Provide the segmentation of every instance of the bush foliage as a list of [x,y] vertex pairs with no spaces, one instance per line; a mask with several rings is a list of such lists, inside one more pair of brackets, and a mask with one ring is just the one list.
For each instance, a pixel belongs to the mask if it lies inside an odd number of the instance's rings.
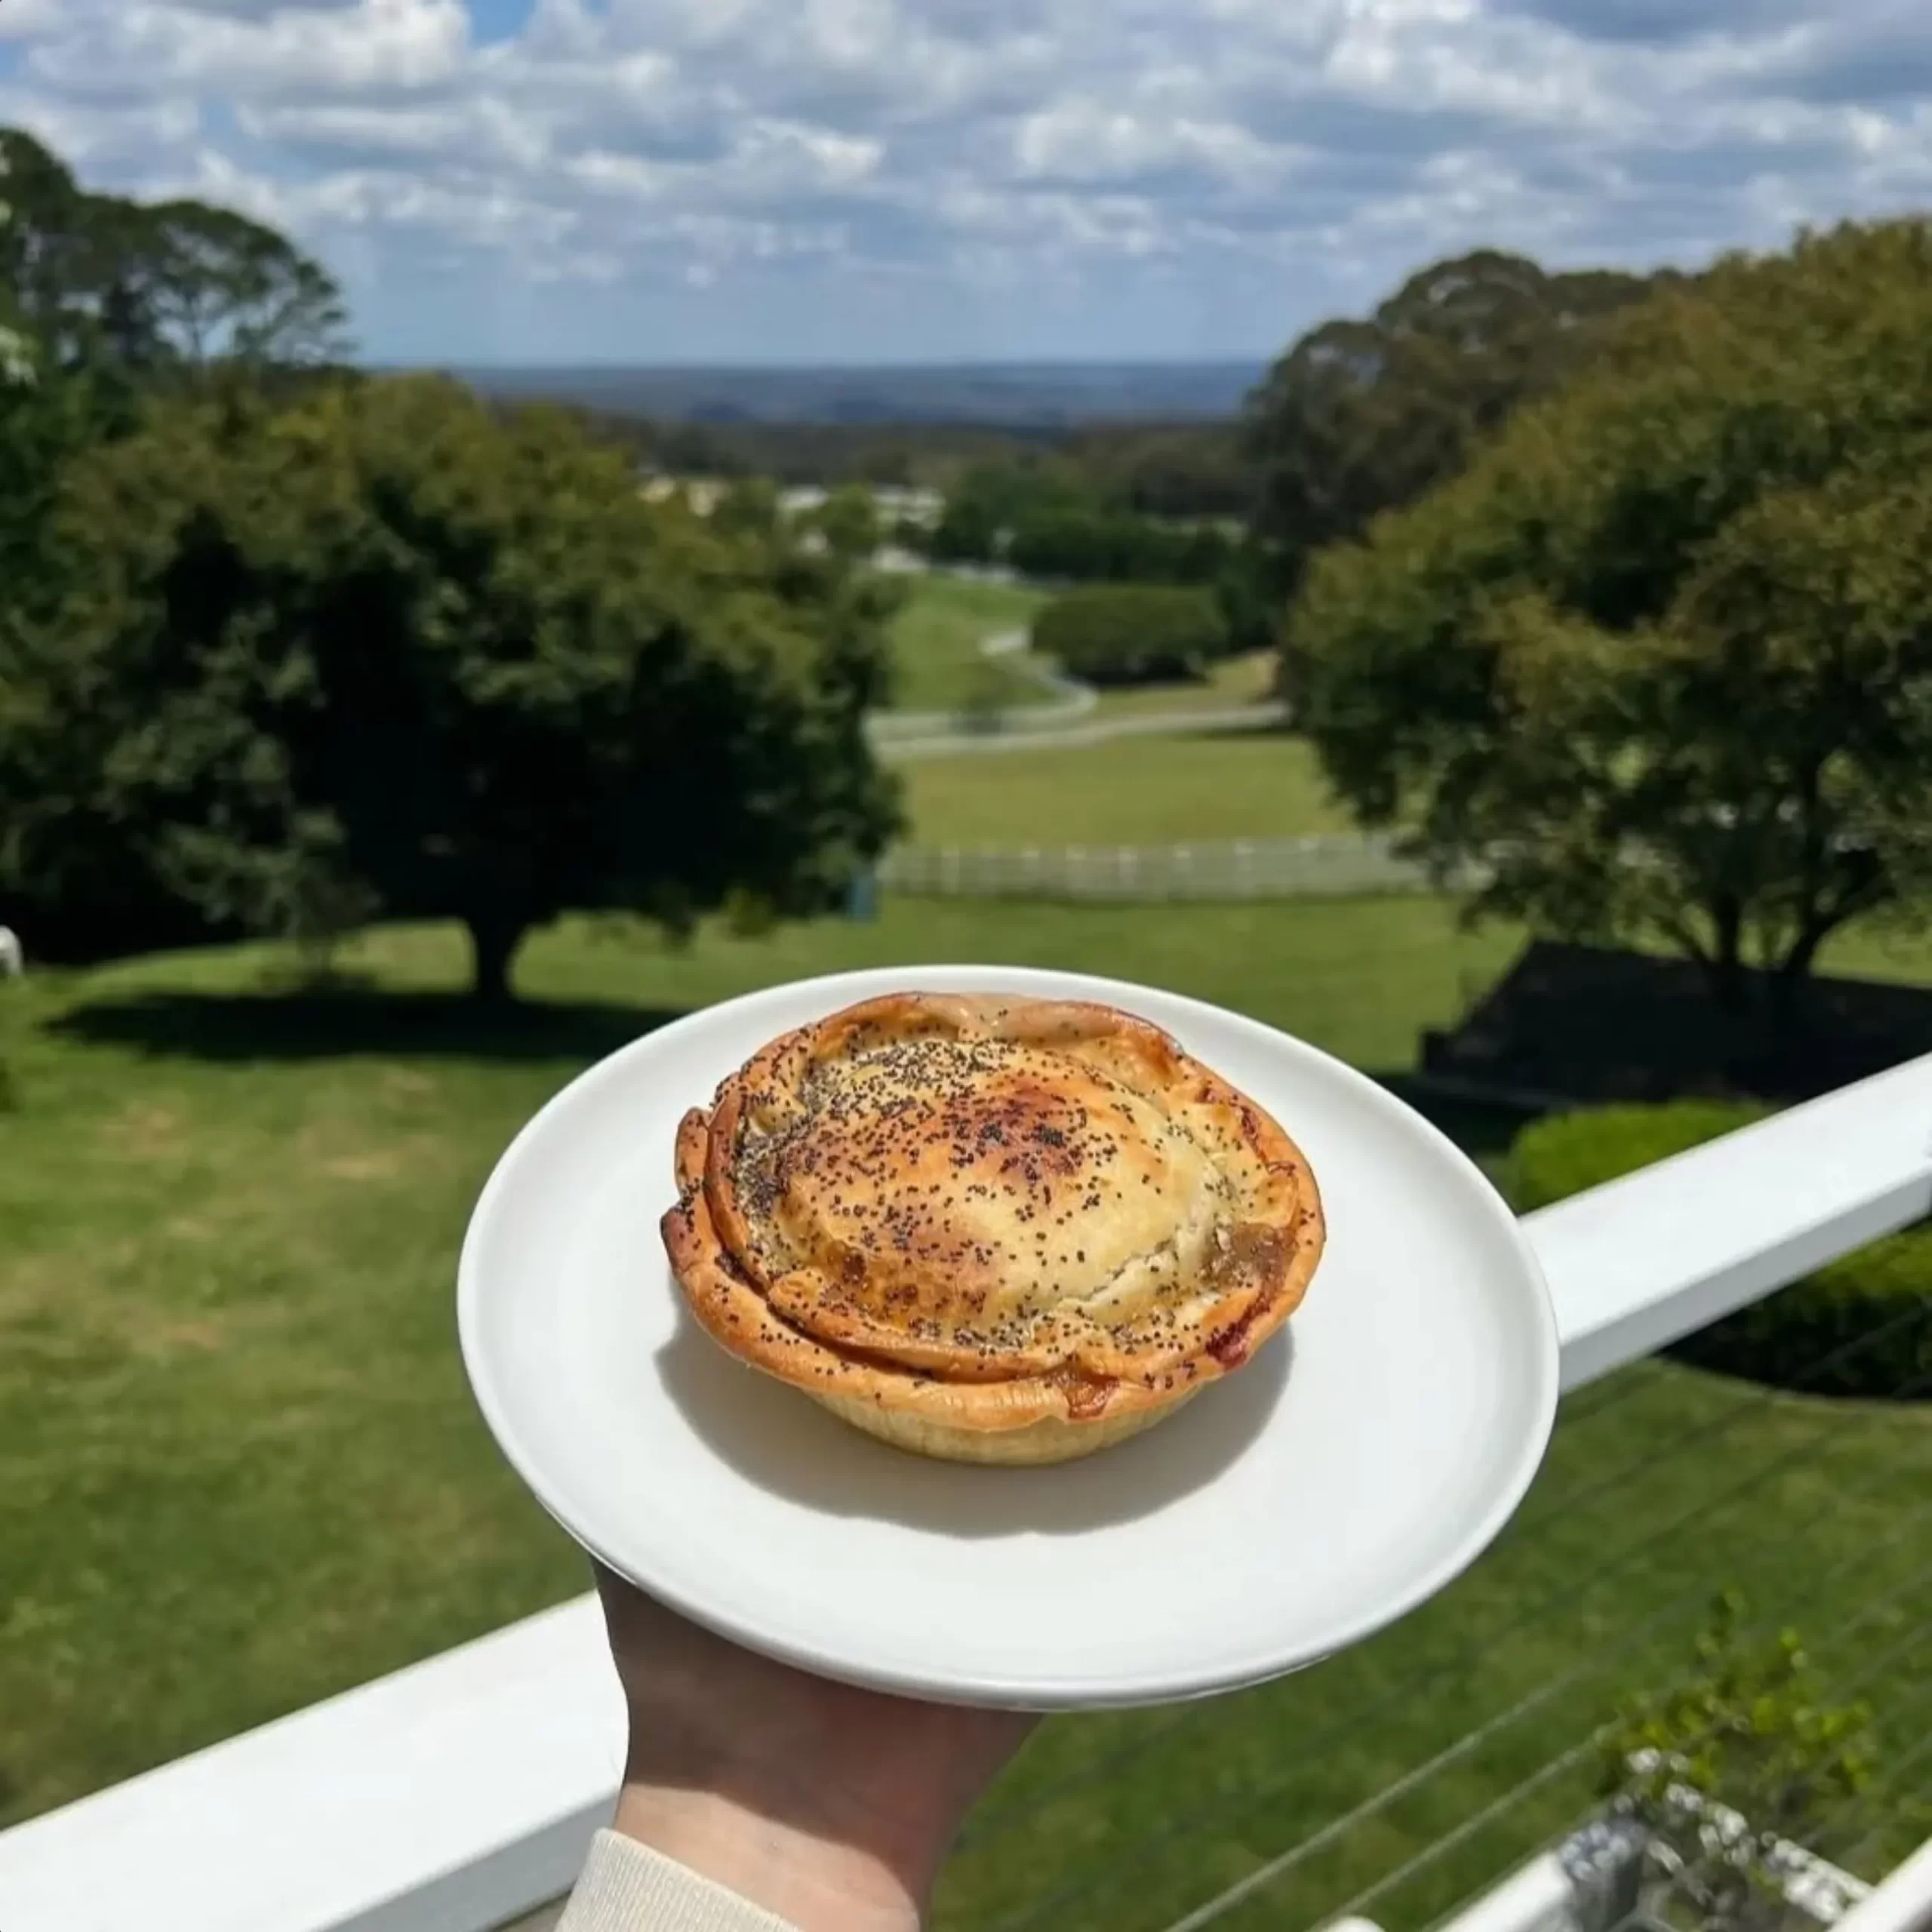
[[[1932,1228],[1920,1228],[1879,1241],[1758,1303],[1684,1339],[1672,1352],[1694,1365],[1768,1384],[1814,1393],[1881,1399],[1922,1398],[1932,1393]],[[1742,1103],[1690,1101],[1582,1110],[1533,1124],[1518,1137],[1512,1155],[1511,1191],[1517,1207],[1527,1212],[1678,1154],[1762,1118],[1765,1110]]]
[[1158,586],[1092,586],[1069,592],[1046,607],[1036,621],[1033,638],[1036,650],[1056,658],[1069,674],[1100,685],[1128,685],[1198,676],[1209,662],[1225,654],[1229,642],[1226,620],[1215,595],[1204,589]]
[[1630,1700],[1606,1751],[1603,1792],[1649,1829],[1652,1860],[1704,1932],[1769,1932],[1789,1922],[1788,1845],[1812,1844],[1870,1785],[1881,1743],[1868,1703],[1836,1702],[1792,1630],[1752,1632],[1743,1626],[1744,1603],[1733,1592],[1718,1598],[1709,1626],[1697,1641],[1695,1672],[1665,1691]]

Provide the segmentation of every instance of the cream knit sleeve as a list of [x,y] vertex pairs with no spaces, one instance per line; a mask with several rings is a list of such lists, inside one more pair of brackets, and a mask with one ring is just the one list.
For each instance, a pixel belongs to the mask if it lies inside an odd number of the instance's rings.
[[556,1932],[796,1932],[786,1921],[635,1841],[600,1830]]

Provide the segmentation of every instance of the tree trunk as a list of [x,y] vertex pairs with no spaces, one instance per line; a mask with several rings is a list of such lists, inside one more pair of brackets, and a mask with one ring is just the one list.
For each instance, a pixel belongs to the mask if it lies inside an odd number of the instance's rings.
[[1817,955],[1827,933],[1814,923],[1807,926],[1779,966],[1770,986],[1770,1022],[1776,1040],[1781,1048],[1791,1047],[1804,1032],[1810,1017],[1809,997]]
[[1712,1066],[1729,1085],[1752,1091],[1758,1081],[1763,1048],[1762,1017],[1755,1009],[1753,979],[1744,955],[1744,930],[1741,906],[1727,900],[1712,908],[1714,943],[1703,963],[1715,1014],[1710,1048]]
[[528,928],[527,922],[515,915],[494,912],[470,915],[466,920],[472,943],[473,961],[472,994],[478,1001],[492,1005],[508,1004],[513,998],[510,968]]
[[1734,954],[1716,956],[1708,963],[1706,971],[1714,1003],[1719,1013],[1729,1020],[1740,1020],[1746,1017],[1749,1004],[1747,973],[1741,959]]
[[1743,957],[1743,925],[1741,908],[1734,900],[1720,899],[1712,907],[1713,943],[1704,965],[1715,1004],[1725,1018],[1736,1021],[1744,1016],[1749,1001],[1749,977]]

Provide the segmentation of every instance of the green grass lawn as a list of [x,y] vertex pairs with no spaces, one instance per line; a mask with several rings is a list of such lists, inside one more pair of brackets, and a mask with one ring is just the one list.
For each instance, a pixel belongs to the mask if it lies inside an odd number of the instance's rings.
[[[1739,1586],[1767,1635],[1793,1620],[1830,1681],[1872,1695],[1886,1750],[1902,1762],[1932,1725],[1932,1636],[1924,1617],[1932,1492],[1932,1407],[1890,1410],[1774,1397],[1653,1362],[1573,1399],[1534,1492],[1504,1540],[1462,1581],[1392,1632],[1296,1678],[1191,1710],[1095,1717],[1049,1724],[1029,1748],[948,1873],[937,1924],[946,1929],[1040,1927],[1155,1932],[1469,1737],[1475,1740],[1443,1768],[1318,1849],[1220,1922],[1240,1932],[1321,1924],[1449,1832],[1477,1829],[1362,1906],[1388,1927],[1421,1927],[1581,1820],[1592,1803],[1600,1761],[1589,1740],[1629,1692],[1685,1675],[1712,1592]],[[1894,1800],[1910,1780],[1880,1790],[1830,1849],[1848,1852],[1871,1823],[1895,1820],[1885,1841],[1861,1850],[1860,1869],[1875,1872],[1915,1841]],[[1481,1826],[1483,1810],[1539,1777],[1523,1798]]]
[[1001,846],[1163,843],[1201,838],[1285,837],[1352,829],[1351,817],[1328,794],[1312,751],[1303,741],[1275,732],[1127,738],[1076,749],[1008,751],[914,761],[903,766],[912,839],[919,844]]
[[[875,925],[822,922],[750,940],[709,929],[681,951],[626,928],[579,921],[540,936],[521,963],[521,1013],[485,1021],[460,1001],[461,942],[446,928],[386,928],[346,950],[346,991],[288,995],[273,949],[182,955],[0,990],[14,1026],[16,1111],[0,1115],[0,1819],[21,1817],[481,1632],[582,1588],[581,1561],[499,1463],[465,1390],[451,1332],[454,1257],[473,1193],[514,1128],[584,1063],[669,1013],[782,979],[841,968],[972,956],[1136,976],[1244,1008],[1380,1071],[1407,1066],[1419,1027],[1445,1020],[1512,955],[1514,934],[1460,934],[1446,905],[1421,899],[1163,909],[893,902]],[[1917,1738],[1932,1719],[1932,1648],[1906,1579],[1932,1552],[1910,1512],[1932,1505],[1932,1410],[1819,1405],[1651,1363],[1577,1401],[1532,1500],[1500,1548],[1444,1598],[1373,1644],[1280,1685],[1184,1711],[1059,1721],[1046,1726],[990,1803],[946,1878],[936,1924],[951,1932],[1011,1924],[1151,1931],[1561,1672],[1583,1673],[1224,1922],[1240,1928],[1310,1923],[1569,1746],[1684,1653],[1704,1592],[1739,1582],[1772,1614],[1843,1559],[1860,1559],[1823,1603],[1791,1609],[1829,1669],[1848,1677],[1875,1641],[1903,1644],[1875,1690],[1892,1734]],[[1414,1926],[1583,1807],[1589,1779],[1580,1768],[1374,1907],[1389,1927]],[[1497,1118],[1466,1111],[1456,1124],[1491,1155],[1503,1140]],[[1890,969],[1925,976],[1923,952],[1884,955]],[[1856,1607],[1894,1583],[1903,1592],[1860,1623]]]
[[18,1110],[0,1114],[0,1817],[33,1811],[488,1629],[578,1588],[582,1566],[501,1467],[472,1411],[453,1345],[451,1300],[455,1248],[476,1188],[521,1120],[585,1063],[666,1014],[789,977],[893,961],[977,957],[1137,974],[1268,1014],[1375,1066],[1406,1065],[1417,1025],[1443,1017],[1507,952],[1506,939],[1460,940],[1441,908],[1414,900],[1334,908],[1212,908],[1178,920],[1159,912],[894,903],[879,924],[794,927],[755,943],[708,931],[687,950],[583,923],[540,936],[521,964],[532,1008],[510,1025],[478,1026],[457,1000],[464,950],[453,930],[383,930],[345,955],[381,994],[293,1003],[274,994],[272,951],[174,955],[0,992],[20,1041],[11,1054]]
[[[905,711],[958,712],[980,703],[1021,707],[1043,703],[1051,695],[1010,660],[988,662],[980,648],[987,637],[1026,628],[1048,594],[1026,588],[933,575],[909,579],[907,601],[894,620],[891,634],[895,670],[893,709]],[[1103,693],[1095,715],[1106,718],[1223,707],[1257,702],[1271,694],[1273,654],[1260,652],[1226,660],[1199,681]]]
[[893,706],[900,710],[957,712],[990,697],[995,704],[1016,705],[1041,702],[1048,695],[1035,683],[1018,674],[1011,664],[989,663],[979,648],[986,637],[1026,627],[1044,597],[1029,589],[932,575],[909,579],[909,598],[894,620],[891,635],[895,667]]

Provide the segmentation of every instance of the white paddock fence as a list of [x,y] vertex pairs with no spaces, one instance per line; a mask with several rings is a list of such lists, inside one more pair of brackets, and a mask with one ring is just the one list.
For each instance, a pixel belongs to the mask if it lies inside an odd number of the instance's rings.
[[1438,888],[1425,866],[1401,854],[1391,835],[1350,832],[1290,838],[1206,840],[1168,844],[1038,846],[1023,848],[903,846],[891,851],[880,868],[879,882],[884,889],[918,896],[1150,903],[1269,900],[1428,892]]
[[[595,1826],[607,1819],[623,1756],[623,1719],[594,1598],[586,1596],[0,1833],[0,1929],[22,1932],[491,1932],[568,1890]],[[1932,1056],[1926,1057],[1532,1215],[1525,1222],[1555,1301],[1565,1389],[1577,1389],[1932,1211]],[[1509,1886],[1480,1921],[1480,1932],[1543,1932],[1567,1924],[1589,1881],[1582,1866],[1546,1860]],[[1840,1919],[1838,1932],[1918,1932],[1932,1915],[1932,1854],[1913,1860]],[[1246,1879],[1183,1922],[1208,1924],[1251,1885]]]

